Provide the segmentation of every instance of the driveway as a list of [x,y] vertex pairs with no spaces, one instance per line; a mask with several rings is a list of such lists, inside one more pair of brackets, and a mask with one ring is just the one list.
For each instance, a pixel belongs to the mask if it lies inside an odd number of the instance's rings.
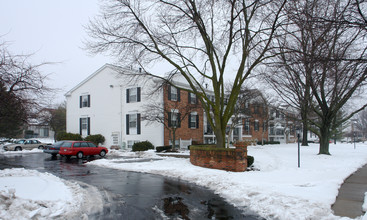
[[87,184],[95,186],[99,189],[104,198],[104,205],[103,212],[93,216],[89,216],[90,219],[175,219],[178,217],[184,219],[261,219],[253,216],[244,216],[240,210],[227,203],[220,197],[211,191],[199,186],[191,184],[187,182],[156,175],[128,172],[88,165],[86,162],[90,160],[99,159],[98,156],[87,160],[69,159],[58,157],[53,159],[50,155],[42,153],[35,153],[33,154],[24,154],[5,156],[0,154],[0,169],[19,167],[23,167],[27,169],[35,169],[42,172],[48,172],[61,178],[85,183],[83,187]]

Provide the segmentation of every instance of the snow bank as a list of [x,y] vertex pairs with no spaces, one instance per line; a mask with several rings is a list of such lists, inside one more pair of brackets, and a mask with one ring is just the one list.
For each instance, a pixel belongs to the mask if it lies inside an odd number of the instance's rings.
[[[192,165],[188,159],[179,158],[161,157],[161,160],[154,160],[147,162],[133,162],[125,163],[127,159],[119,159],[109,160],[105,159],[92,161],[90,164],[124,170],[151,173],[173,177],[185,180],[210,188],[231,203],[247,212],[254,212],[267,219],[281,219],[285,220],[304,219],[341,219],[332,213],[331,206],[335,201],[340,186],[349,175],[367,163],[367,145],[358,144],[357,149],[353,149],[353,144],[330,144],[330,151],[333,156],[318,155],[318,145],[314,144],[308,147],[301,147],[301,167],[298,169],[297,144],[288,144],[286,145],[252,146],[248,147],[248,154],[254,156],[255,160],[254,166],[260,171],[255,171],[239,173],[203,168]],[[131,157],[134,153],[130,152],[125,154],[120,152],[121,156],[127,155]],[[138,157],[149,157],[150,153],[145,154]]]
[[[94,212],[100,212],[102,209],[102,198],[97,189],[90,187],[88,191],[82,188],[79,184],[66,181],[47,173],[43,173],[33,170],[28,170],[21,168],[15,169],[6,169],[0,171],[0,219],[39,219],[62,218],[69,219],[85,217]],[[89,202],[85,203],[89,200],[91,194],[93,194],[93,203]]]

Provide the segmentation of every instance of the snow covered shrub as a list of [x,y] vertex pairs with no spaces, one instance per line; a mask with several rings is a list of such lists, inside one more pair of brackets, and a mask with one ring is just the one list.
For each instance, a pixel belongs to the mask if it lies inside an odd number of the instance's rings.
[[97,135],[90,135],[85,138],[85,141],[90,141],[97,145],[99,144],[103,144],[105,142],[105,138],[104,136],[100,134],[95,134]]
[[133,143],[135,144],[132,146],[132,151],[146,151],[150,149],[154,149],[154,145],[151,142],[147,141],[144,141],[142,142]]
[[79,141],[83,140],[80,134],[69,133],[65,132],[60,132],[59,134],[58,132],[57,139],[58,141],[63,140],[72,140]]
[[248,162],[247,166],[250,167],[254,162],[254,157],[249,155],[247,155],[247,164]]

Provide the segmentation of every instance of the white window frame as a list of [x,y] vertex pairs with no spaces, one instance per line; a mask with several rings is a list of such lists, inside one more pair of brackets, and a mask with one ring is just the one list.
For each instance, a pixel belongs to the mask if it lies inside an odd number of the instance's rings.
[[137,102],[137,97],[138,95],[137,88],[133,88],[129,89],[129,102],[132,103]]
[[87,130],[88,128],[88,118],[85,117],[81,119],[82,125],[81,123],[82,129],[83,130]]
[[177,101],[178,99],[178,89],[175,87],[171,86],[170,93],[171,91],[171,97],[170,95],[171,101]]
[[89,104],[88,99],[88,95],[82,95],[82,108],[84,108],[88,107]]
[[129,114],[129,128],[132,129],[137,129],[137,114]]
[[190,92],[190,104],[196,104],[197,102],[196,94]]
[[197,128],[197,123],[196,125],[197,120],[197,116],[198,116],[197,112],[192,112],[192,114],[191,112],[189,116],[190,118],[190,128],[195,129]]

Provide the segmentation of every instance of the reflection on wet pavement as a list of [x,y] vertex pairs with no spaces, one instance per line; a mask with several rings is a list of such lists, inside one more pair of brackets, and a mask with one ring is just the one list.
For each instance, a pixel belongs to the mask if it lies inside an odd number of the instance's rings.
[[96,186],[100,191],[104,198],[104,205],[103,212],[89,217],[89,219],[180,219],[261,219],[254,216],[245,216],[242,211],[225,202],[222,198],[215,194],[211,191],[199,186],[183,181],[156,175],[122,171],[89,165],[86,162],[93,160],[99,159],[99,156],[82,159],[70,158],[54,157],[41,153],[25,155],[11,156],[11,157],[0,155],[0,169],[19,167],[23,167],[27,169],[35,169],[42,172],[48,172],[65,179],[73,181],[77,181]]

